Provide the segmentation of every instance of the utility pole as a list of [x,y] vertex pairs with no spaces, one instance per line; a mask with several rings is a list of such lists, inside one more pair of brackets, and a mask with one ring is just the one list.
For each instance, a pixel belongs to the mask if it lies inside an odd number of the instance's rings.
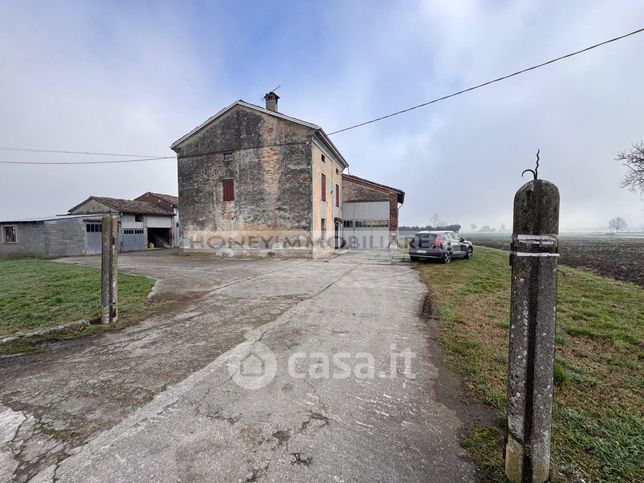
[[512,269],[507,412],[508,416],[507,439],[505,450],[505,474],[514,483],[525,482],[541,483],[548,480],[550,473],[550,456],[555,338],[559,218],[559,190],[553,183],[538,179],[536,169],[532,172],[535,178],[521,187],[515,195],[513,230],[510,262]]
[[101,324],[110,324],[116,322],[118,318],[118,278],[117,271],[118,267],[117,256],[118,223],[115,215],[104,215],[102,218],[102,240],[101,263]]

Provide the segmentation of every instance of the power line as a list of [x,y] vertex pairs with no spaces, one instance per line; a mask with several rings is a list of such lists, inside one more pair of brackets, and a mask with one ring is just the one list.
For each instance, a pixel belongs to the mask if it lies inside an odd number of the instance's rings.
[[125,163],[144,162],[169,159],[177,159],[173,156],[166,156],[162,157],[157,157],[134,159],[99,161],[87,161],[65,162],[44,162],[22,161],[0,161],[0,164],[21,165],[84,165],[107,164]]
[[[582,49],[555,58],[482,83],[402,110],[331,132],[327,135],[333,135],[386,119],[451,98],[525,73],[586,52],[607,44],[644,32],[644,27],[636,30],[601,42]],[[108,164],[142,162],[169,159],[175,159],[175,156],[153,156],[134,154],[122,154],[84,151],[56,150],[29,148],[22,148],[0,147],[0,151],[13,151],[68,154],[73,154],[141,158],[135,159],[100,161],[93,162],[89,161],[67,162],[32,162],[10,161],[0,161],[0,164],[27,165],[75,165]],[[281,146],[290,143],[251,147],[247,149],[255,149],[263,147]],[[190,157],[212,154],[222,154],[221,153],[203,153],[191,155]]]
[[416,109],[448,99],[507,79],[545,66],[580,54],[610,43],[644,32],[644,28],[639,29],[625,34],[590,46],[583,49],[566,54],[544,62],[497,78],[438,98],[386,115],[367,121],[360,123],[329,133],[329,136],[350,130],[402,114]]
[[[152,161],[161,160],[182,158],[182,159],[221,154],[226,154],[231,151],[219,151],[212,151],[172,156],[160,156],[137,159],[98,161],[43,162],[23,161],[0,161],[0,164],[25,165],[83,165],[104,164],[127,163]],[[252,146],[240,148],[238,151],[259,149],[273,147],[291,146],[309,144],[309,141],[294,141],[290,142],[286,142]],[[90,153],[93,154],[100,154],[98,153]]]
[[25,152],[50,153],[63,154],[79,154],[86,155],[109,156],[120,157],[145,158],[149,158],[157,156],[155,155],[127,154],[106,153],[102,152],[77,151],[63,150],[40,149],[34,148],[24,148],[4,147],[0,147],[0,151]]

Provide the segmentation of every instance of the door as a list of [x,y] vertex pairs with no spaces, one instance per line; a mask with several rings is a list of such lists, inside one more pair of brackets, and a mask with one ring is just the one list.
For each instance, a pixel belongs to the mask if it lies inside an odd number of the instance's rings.
[[100,254],[102,250],[102,227],[101,222],[95,222],[91,223],[85,223],[86,231],[86,254],[91,255],[96,254]]
[[137,251],[146,249],[146,239],[144,230],[141,228],[123,228],[121,236],[120,251],[124,252],[131,251]]

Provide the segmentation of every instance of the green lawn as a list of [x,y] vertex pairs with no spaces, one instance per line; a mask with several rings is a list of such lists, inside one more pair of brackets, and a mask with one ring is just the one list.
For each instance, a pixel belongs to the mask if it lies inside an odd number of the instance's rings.
[[[644,354],[644,290],[634,284],[621,282],[561,265],[559,271],[554,424],[552,438],[553,480],[561,481],[644,481],[644,420],[642,412],[644,407],[642,361]],[[418,265],[422,277],[430,290],[434,314],[439,319],[442,343],[450,366],[462,379],[469,395],[496,409],[498,414],[499,427],[475,427],[464,443],[490,480],[504,481],[502,452],[505,427],[506,382],[510,292],[510,271],[507,252],[477,246],[473,260],[457,260],[447,265],[422,263]]]
[[[98,269],[36,259],[0,260],[0,338],[82,319],[96,321],[100,319],[100,270]],[[119,326],[142,319],[151,312],[152,305],[148,302],[147,297],[155,282],[145,277],[119,274]]]

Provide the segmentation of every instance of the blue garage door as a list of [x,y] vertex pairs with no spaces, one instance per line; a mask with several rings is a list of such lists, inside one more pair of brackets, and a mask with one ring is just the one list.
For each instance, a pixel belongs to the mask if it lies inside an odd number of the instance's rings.
[[143,229],[133,228],[123,228],[121,236],[121,242],[120,251],[124,252],[131,251],[146,250],[145,234]]

